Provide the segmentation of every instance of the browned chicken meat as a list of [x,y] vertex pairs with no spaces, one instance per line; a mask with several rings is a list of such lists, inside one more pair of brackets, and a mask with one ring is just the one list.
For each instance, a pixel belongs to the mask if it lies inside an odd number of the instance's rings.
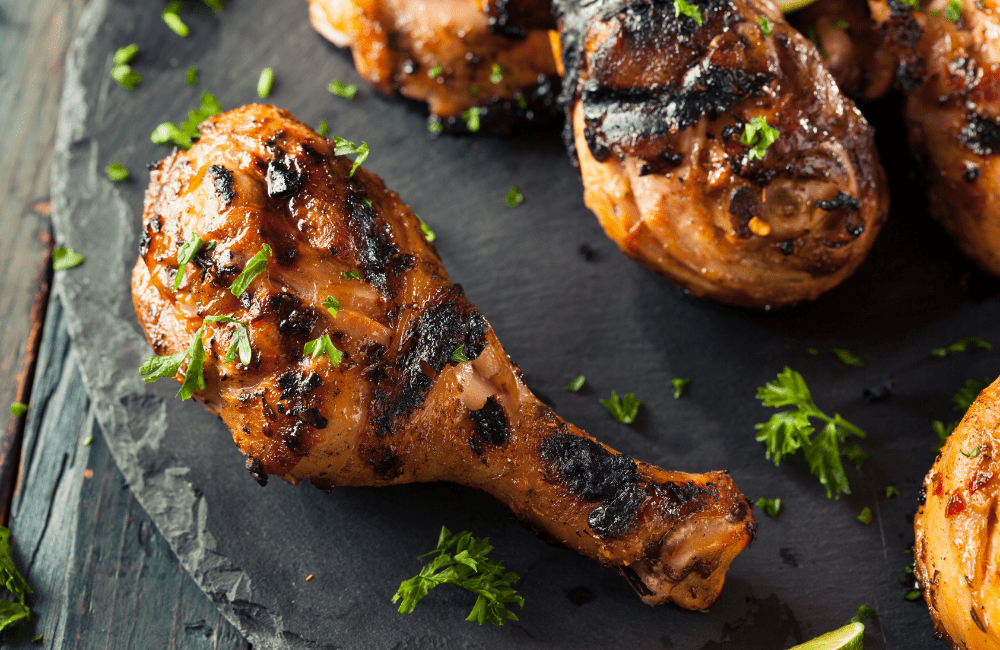
[[733,304],[763,308],[781,307],[816,298],[851,275],[867,254],[886,216],[889,196],[870,127],[853,104],[841,94],[813,45],[787,24],[778,9],[766,0],[697,0],[688,15],[677,15],[673,0],[610,0],[596,3],[573,0],[556,0],[565,73],[562,99],[568,118],[567,143],[583,175],[586,202],[623,252],[691,291]]
[[915,572],[938,632],[957,650],[994,650],[1000,646],[1000,530],[997,524],[1000,517],[1000,412],[1000,380],[984,390],[947,441],[924,482],[924,500],[915,517]]
[[[750,543],[754,533],[753,509],[725,472],[693,474],[663,470],[614,451],[555,415],[526,388],[519,369],[508,357],[485,318],[450,281],[432,244],[423,238],[420,221],[379,178],[333,154],[336,147],[282,110],[255,104],[216,116],[201,125],[202,138],[188,151],[177,151],[153,168],[145,203],[141,255],[133,271],[132,289],[138,319],[157,356],[181,354],[196,345],[204,347],[203,386],[194,395],[227,423],[252,475],[263,485],[271,474],[293,483],[306,479],[322,489],[448,480],[487,491],[508,506],[525,524],[627,576],[648,604],[671,602],[690,609],[705,609],[716,599],[731,560]],[[243,332],[253,357],[226,356]],[[203,241],[190,264],[178,265],[193,249],[180,250],[197,236]],[[244,288],[247,266],[262,271]],[[179,374],[197,373],[190,356]]]
[[431,126],[439,125],[453,130],[508,129],[514,123],[543,122],[554,114],[554,84],[559,82],[545,26],[536,26],[547,11],[547,3],[523,2],[512,14],[505,2],[473,0],[310,0],[310,16],[313,27],[338,47],[350,47],[359,76],[385,94],[399,93],[414,100],[427,102],[431,113]]

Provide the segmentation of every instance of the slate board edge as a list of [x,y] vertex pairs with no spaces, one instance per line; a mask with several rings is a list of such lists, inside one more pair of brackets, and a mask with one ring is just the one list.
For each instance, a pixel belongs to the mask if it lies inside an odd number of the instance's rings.
[[[115,345],[110,340],[105,351],[87,345],[80,316],[78,300],[87,275],[86,264],[70,274],[60,273],[53,284],[65,310],[67,327],[80,360],[80,371],[112,456],[136,498],[198,586],[210,597],[222,614],[256,648],[264,649],[320,647],[302,639],[290,641],[275,627],[249,627],[248,618],[235,615],[233,599],[251,599],[249,577],[215,552],[214,537],[203,527],[206,504],[186,482],[175,479],[188,471],[183,467],[163,467],[157,476],[142,477],[137,457],[138,443],[133,443],[125,428],[128,420],[123,406],[108,400],[108,395],[122,387],[112,381],[114,373],[88,373],[91,368],[109,369],[115,366],[114,358],[130,352],[148,353],[146,343],[131,336]],[[53,224],[57,245],[67,245],[75,226],[84,221],[84,215],[98,219],[105,218],[114,200],[103,200],[108,189],[95,158],[88,155],[88,127],[94,112],[86,100],[87,90],[83,82],[87,53],[108,13],[109,0],[93,0],[85,10],[68,54],[52,172]],[[151,507],[158,500],[189,501],[199,504],[199,518],[178,516],[168,523],[165,512],[155,517]],[[88,316],[105,320],[104,333],[120,330],[111,311]],[[132,380],[136,393],[144,393],[143,385],[137,374]],[[70,187],[77,188],[76,200],[71,199]],[[174,478],[166,477],[170,469],[177,471]]]

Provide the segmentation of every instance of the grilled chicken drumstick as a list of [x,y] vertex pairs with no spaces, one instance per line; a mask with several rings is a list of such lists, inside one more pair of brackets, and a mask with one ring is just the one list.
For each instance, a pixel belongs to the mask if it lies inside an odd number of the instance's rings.
[[1000,497],[1000,380],[983,391],[946,442],[924,482],[923,491],[924,499],[915,516],[915,576],[919,582],[937,631],[957,650],[994,650],[1000,646],[1000,531],[997,525]]
[[[617,453],[557,416],[530,392],[484,317],[449,279],[432,245],[423,238],[419,220],[379,178],[360,168],[351,176],[351,161],[334,155],[334,146],[284,111],[254,104],[213,117],[201,125],[202,138],[188,151],[176,151],[153,168],[145,202],[141,255],[133,271],[132,289],[139,322],[158,356],[183,352],[203,326],[205,387],[195,395],[228,425],[252,475],[263,485],[271,474],[293,483],[305,479],[324,489],[445,480],[482,489],[504,502],[523,522],[602,564],[622,571],[649,604],[672,602],[690,609],[706,609],[718,596],[729,564],[755,534],[752,508],[725,472],[694,474],[667,471]],[[226,316],[248,324],[253,357],[248,366],[223,360],[241,325],[209,322],[209,316]],[[266,244],[274,251],[265,269],[237,298],[230,289],[235,278]],[[175,293],[179,248],[194,232],[207,243],[187,266]],[[343,359],[302,354],[305,344],[327,334]]]
[[[738,305],[769,309],[814,299],[851,275],[867,255],[888,211],[888,191],[870,127],[852,102],[841,94],[813,44],[790,27],[770,0],[696,0],[697,15],[677,15],[674,0],[556,0],[564,75],[561,101],[568,115],[567,144],[579,166],[585,187],[585,201],[623,252],[695,293]],[[762,118],[778,132],[776,140],[763,151],[753,152],[753,125]]]

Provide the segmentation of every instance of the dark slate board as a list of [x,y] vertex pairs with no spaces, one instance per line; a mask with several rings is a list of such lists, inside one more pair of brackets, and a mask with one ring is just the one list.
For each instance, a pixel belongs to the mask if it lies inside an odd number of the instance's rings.
[[[623,258],[583,205],[580,182],[554,133],[502,139],[429,138],[420,108],[363,90],[353,103],[329,95],[324,86],[333,77],[357,81],[349,57],[328,46],[307,25],[305,3],[232,0],[222,15],[188,12],[191,38],[177,38],[160,22],[158,2],[92,0],[69,59],[54,183],[56,238],[86,254],[87,263],[57,279],[93,408],[124,478],[194,579],[257,648],[546,648],[609,647],[778,650],[839,626],[864,602],[881,614],[869,629],[868,648],[938,648],[925,606],[904,600],[917,489],[933,460],[931,419],[957,419],[949,398],[967,379],[996,377],[1000,353],[974,352],[935,360],[928,351],[971,333],[1000,344],[1000,310],[993,282],[976,273],[926,215],[892,100],[873,108],[897,200],[890,224],[860,273],[818,303],[776,314],[752,313],[689,298],[663,279]],[[312,124],[328,118],[332,133],[372,145],[367,167],[380,175],[438,232],[437,246],[451,274],[486,315],[533,388],[567,418],[624,452],[671,469],[698,471],[727,468],[749,497],[781,497],[785,507],[776,521],[761,514],[758,540],[736,560],[721,599],[708,615],[642,605],[619,575],[535,538],[485,495],[447,485],[323,491],[272,482],[263,490],[248,476],[224,426],[200,407],[174,399],[173,383],[143,384],[135,371],[148,351],[133,315],[127,279],[136,255],[146,163],[168,153],[147,139],[158,122],[181,119],[209,89],[229,108],[253,100],[258,72],[267,65],[277,72],[273,101]],[[861,446],[872,456],[861,472],[849,467],[853,495],[830,501],[800,460],[775,468],[754,438],[753,424],[771,415],[754,398],[755,390],[788,364],[804,373],[821,408],[838,412],[870,433]],[[440,588],[404,618],[389,601],[400,581],[414,574],[442,525],[490,536],[499,554],[517,574],[527,604],[519,621],[498,629],[466,623],[470,595]],[[135,65],[145,81],[130,95],[108,77],[114,48],[133,41],[142,48]],[[638,422],[629,428],[612,420],[597,401],[614,390],[634,393],[644,401]],[[862,390],[883,384],[891,376],[898,384],[892,399],[870,406]],[[102,169],[117,159],[133,171],[134,181],[112,185]],[[867,361],[863,368],[844,367],[829,350],[847,347]],[[520,186],[528,200],[515,210],[502,200],[513,183]],[[675,401],[670,379],[691,377],[690,391]],[[589,387],[574,396],[562,387],[583,372]],[[199,65],[200,86],[184,86],[184,69]],[[865,505],[877,514],[870,528],[855,519]],[[598,253],[589,263],[577,251],[585,242]],[[902,496],[885,499],[889,483],[899,485]]]

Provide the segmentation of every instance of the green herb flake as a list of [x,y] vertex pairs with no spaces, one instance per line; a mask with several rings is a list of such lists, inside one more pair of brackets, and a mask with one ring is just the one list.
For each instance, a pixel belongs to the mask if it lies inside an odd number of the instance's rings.
[[340,302],[332,296],[328,295],[326,300],[321,305],[328,310],[332,317],[336,319],[338,312],[343,309]]
[[855,444],[845,446],[842,453],[845,458],[856,466],[856,468],[860,470],[862,466],[869,456],[868,453]]
[[356,96],[359,90],[357,84],[345,84],[340,78],[334,78],[328,85],[327,89],[332,94],[348,100],[353,100]]
[[931,422],[933,431],[937,435],[939,440],[937,444],[932,448],[935,452],[939,451],[946,441],[948,437],[954,430],[960,422],[954,422],[947,424],[945,424],[941,421],[936,420]]
[[[197,390],[205,389],[205,383],[203,371],[205,354],[202,338],[205,327],[204,322],[193,336],[188,348],[184,351],[174,355],[146,357],[138,372],[148,384],[162,378],[172,378],[176,376],[184,362],[189,362],[181,386],[177,394],[183,401],[191,398]],[[205,322],[234,320],[224,316],[206,317]]]
[[222,104],[210,93],[206,92],[201,96],[200,105],[198,109],[188,111],[188,119],[179,125],[174,123],[168,122],[158,125],[151,135],[151,142],[158,144],[172,144],[183,149],[190,149],[192,141],[200,137],[198,126],[206,119],[222,112]]
[[862,367],[865,365],[863,360],[856,355],[845,349],[834,348],[832,351],[835,355],[843,364],[854,367]]
[[519,108],[523,110],[527,108],[527,101],[523,92],[520,89],[515,91],[514,96]]
[[214,11],[218,13],[223,11],[223,0],[203,0],[205,4],[211,8]]
[[968,453],[960,450],[960,453],[964,456],[968,458],[973,458],[978,456],[980,452],[980,447],[976,446],[973,451]]
[[505,196],[505,201],[508,207],[515,208],[524,203],[525,197],[516,185],[512,185],[511,188]]
[[953,397],[954,410],[961,412],[965,412],[975,401],[983,390],[991,383],[988,379],[982,381],[970,379],[963,386]]
[[943,15],[946,20],[953,22],[957,22],[961,16],[963,8],[963,0],[949,0],[948,7],[944,10]]
[[753,160],[753,159],[762,160],[768,148],[777,140],[781,132],[777,129],[768,125],[766,117],[758,116],[744,124],[744,131],[739,142],[751,148],[747,154],[748,159]]
[[418,220],[420,224],[422,233],[424,237],[427,242],[434,242],[436,239],[436,235],[434,231],[418,216]]
[[501,83],[504,77],[504,70],[501,65],[497,63],[493,63],[491,69],[490,81],[494,84],[498,84]]
[[266,66],[261,72],[257,83],[256,90],[258,97],[263,98],[269,97],[273,88],[274,80],[274,72],[272,68]]
[[870,507],[865,506],[856,519],[868,527],[872,522],[874,517],[873,512]]
[[[786,366],[776,379],[757,389],[757,397],[767,407],[796,406],[795,410],[787,410],[774,414],[768,422],[755,425],[757,441],[766,444],[766,458],[774,460],[776,467],[787,456],[793,455],[801,449],[811,471],[826,488],[828,498],[850,493],[849,485],[841,460],[841,447],[849,436],[864,438],[866,433],[837,414],[832,417],[828,416],[815,405],[802,375]],[[825,423],[820,432],[814,437],[815,428],[811,426],[810,417]]]
[[819,352],[820,351],[816,348],[810,347],[811,348],[807,348],[807,353],[813,356],[818,356]]
[[932,350],[931,354],[936,357],[942,358],[953,352],[963,352],[969,349],[979,349],[990,350],[992,347],[990,343],[977,336],[966,336],[946,347]]
[[71,269],[78,266],[84,262],[84,256],[70,247],[59,247],[52,251],[52,262],[53,270],[58,271]]
[[635,421],[641,401],[636,399],[633,393],[627,393],[621,400],[613,389],[610,400],[601,399],[600,402],[616,420],[624,424],[631,424]]
[[827,58],[827,52],[822,46],[817,36],[814,28],[810,28],[808,35],[809,40],[814,44],[818,52],[823,59]]
[[444,69],[442,65],[437,65],[433,67],[428,71],[428,76],[433,79],[441,75]]
[[0,583],[17,598],[19,602],[13,602],[0,599],[0,633],[18,623],[30,621],[30,610],[25,603],[26,595],[33,592],[18,570],[13,560],[10,545],[10,530],[0,525]]
[[920,591],[921,590],[913,589],[904,596],[905,599],[909,601],[914,601],[919,599],[922,595]]
[[21,402],[13,402],[10,406],[10,413],[15,417],[20,417],[26,414],[28,408],[28,404]]
[[464,348],[464,344],[462,344],[452,353],[451,358],[453,362],[460,363],[464,363],[469,362],[469,358],[463,353]]
[[341,271],[341,278],[347,281],[356,280],[360,281],[361,279],[360,273],[356,270],[349,271]]
[[579,375],[566,385],[566,390],[573,393],[577,393],[585,384],[586,380],[584,375]]
[[125,65],[131,63],[139,52],[138,44],[134,43],[117,49],[113,58],[113,63],[116,65]]
[[834,21],[833,26],[836,29],[841,30],[845,30],[849,28],[849,22],[843,18],[839,18]]
[[765,16],[757,19],[757,23],[761,29],[762,35],[766,37],[771,35],[772,31],[772,27],[770,22],[768,18]]
[[92,435],[89,435],[82,443],[83,446],[89,446],[93,443],[93,439],[94,439]]
[[886,489],[886,498],[892,498],[900,495],[900,491],[897,487],[893,485],[889,485]]
[[238,326],[230,342],[230,345],[223,360],[224,363],[231,363],[238,358],[244,366],[249,366],[252,360],[252,349],[249,336],[249,323],[235,319],[231,317],[223,315],[210,316],[203,319],[208,323],[215,323],[234,324]]
[[173,292],[178,290],[184,277],[184,269],[186,265],[192,261],[199,251],[203,249],[210,250],[214,248],[215,243],[202,240],[196,232],[192,230],[190,239],[182,244],[179,248],[177,257],[178,261],[178,269],[175,275],[173,286]]
[[162,19],[173,32],[182,37],[187,37],[190,32],[189,27],[183,22],[178,13],[182,5],[181,0],[171,0],[161,14]]
[[114,182],[121,182],[129,179],[129,173],[126,167],[121,162],[114,162],[106,168],[106,175],[108,179]]
[[111,71],[111,78],[123,88],[130,91],[134,91],[142,80],[142,75],[136,72],[127,64],[114,65]]
[[481,110],[479,107],[472,107],[462,113],[462,117],[469,132],[479,132],[481,124],[480,120]]
[[335,150],[335,155],[341,156],[346,155],[357,154],[350,172],[349,177],[353,177],[356,170],[367,158],[369,154],[369,147],[365,141],[359,146],[345,139],[334,136]]
[[248,263],[244,269],[232,284],[230,288],[232,295],[239,297],[244,293],[252,281],[261,273],[266,269],[268,256],[273,256],[273,251],[268,244],[263,244],[261,249]]
[[42,642],[44,638],[44,634],[43,633],[39,633],[32,637],[32,642],[35,643],[40,643]]
[[330,338],[329,334],[325,334],[317,339],[307,342],[304,346],[304,354],[312,358],[317,358],[325,354],[333,367],[338,367],[342,361],[343,353],[335,347]]
[[185,83],[190,86],[195,86],[198,82],[198,67],[195,65],[191,65],[193,66],[188,67],[185,73]]
[[879,616],[873,608],[863,604],[858,607],[857,612],[854,617],[848,620],[845,624],[858,623],[865,624],[864,618],[870,620]]
[[676,378],[672,380],[672,384],[674,389],[674,398],[679,399],[691,383],[691,379],[683,378]]
[[451,584],[471,591],[477,595],[477,599],[466,621],[476,621],[481,625],[487,622],[498,626],[509,620],[518,620],[517,616],[507,608],[508,604],[524,605],[524,600],[512,586],[519,578],[515,573],[506,571],[502,561],[490,561],[487,556],[493,549],[488,538],[477,538],[464,531],[453,535],[446,527],[442,527],[437,548],[421,557],[438,553],[436,557],[422,567],[418,575],[401,583],[392,600],[393,604],[400,601],[399,612],[404,615],[412,612],[421,599],[432,589],[443,584]]
[[762,510],[769,516],[772,518],[776,518],[781,508],[781,499],[768,499],[763,497],[758,499],[755,505]]
[[683,15],[693,19],[700,27],[703,23],[702,15],[697,6],[685,0],[674,0],[675,16],[676,17]]

